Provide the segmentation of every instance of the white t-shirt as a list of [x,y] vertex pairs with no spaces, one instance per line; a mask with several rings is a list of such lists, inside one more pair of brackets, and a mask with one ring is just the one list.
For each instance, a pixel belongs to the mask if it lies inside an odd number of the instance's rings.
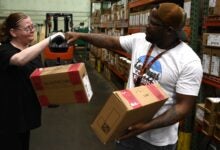
[[[197,96],[200,88],[203,72],[200,59],[194,51],[186,43],[182,42],[180,44],[173,48],[169,50],[159,58],[143,76],[142,84],[156,83],[157,82],[162,86],[169,96],[169,99],[165,103],[155,115],[155,117],[161,114],[171,107],[176,103],[175,96],[176,92],[181,94]],[[131,68],[130,70],[127,88],[131,88],[134,87],[134,81],[144,62],[147,52],[151,46],[151,43],[145,40],[145,33],[137,33],[132,35],[124,36],[120,36],[120,43],[123,49],[132,54]],[[157,129],[150,130],[138,135],[138,137],[154,145],[161,146],[165,146],[171,144],[176,144],[178,137],[178,128],[179,124],[177,122],[176,124],[169,126]],[[160,53],[164,51],[164,49],[161,49],[154,45],[153,51],[149,60],[149,61]]]

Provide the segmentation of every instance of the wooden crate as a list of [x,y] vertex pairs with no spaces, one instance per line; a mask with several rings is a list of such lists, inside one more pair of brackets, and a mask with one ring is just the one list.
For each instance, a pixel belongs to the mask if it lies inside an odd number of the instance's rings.
[[214,132],[214,138],[220,142],[220,125],[218,125],[216,124]]
[[214,97],[207,97],[205,101],[205,107],[207,111],[212,112],[220,112],[220,101],[219,103],[220,99],[220,98]]

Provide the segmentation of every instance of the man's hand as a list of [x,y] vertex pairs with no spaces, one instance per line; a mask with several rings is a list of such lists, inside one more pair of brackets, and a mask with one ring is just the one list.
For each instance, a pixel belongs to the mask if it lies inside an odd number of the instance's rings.
[[66,39],[68,44],[75,42],[78,38],[77,34],[78,35],[76,32],[67,32],[65,33],[65,37]]
[[65,36],[62,32],[58,32],[54,34],[49,37],[50,39],[50,43],[57,43],[55,44],[59,45],[65,41]]
[[123,140],[129,138],[133,136],[135,136],[145,131],[146,131],[146,123],[138,123],[136,124],[131,126],[127,129],[127,133],[126,133],[120,137],[118,137],[120,138],[116,140]]

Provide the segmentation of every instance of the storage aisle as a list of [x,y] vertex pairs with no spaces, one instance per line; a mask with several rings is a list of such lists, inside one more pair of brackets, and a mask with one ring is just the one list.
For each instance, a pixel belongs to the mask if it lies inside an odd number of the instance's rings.
[[92,130],[90,126],[97,114],[104,104],[106,100],[110,95],[113,90],[114,90],[112,84],[108,81],[88,64],[86,64],[87,70],[94,94],[89,104],[76,104],[70,105],[60,106],[56,108],[50,108],[44,107],[42,110],[42,126],[39,128],[32,131],[30,146],[30,150],[110,150],[114,149],[114,144],[113,142],[106,145],[102,144],[98,139]]

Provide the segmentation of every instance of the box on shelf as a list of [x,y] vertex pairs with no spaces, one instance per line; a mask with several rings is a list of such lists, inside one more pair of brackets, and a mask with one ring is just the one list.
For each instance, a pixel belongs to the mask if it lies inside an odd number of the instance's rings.
[[201,43],[205,46],[220,47],[220,33],[203,33],[203,43]]
[[126,129],[131,125],[135,123],[142,121],[147,121],[151,120],[154,115],[164,103],[168,98],[167,94],[164,91],[158,84],[153,84],[151,85],[141,86],[129,89],[118,91],[113,92],[100,112],[94,121],[91,126],[95,133],[98,137],[102,143],[106,143],[117,138],[125,133]]
[[204,118],[205,112],[205,104],[204,103],[200,103],[196,105],[196,110],[195,119],[197,123],[202,124]]
[[204,46],[202,53],[203,53],[202,60],[203,72],[209,74],[210,73],[211,63],[211,48],[205,47]]
[[208,112],[220,112],[220,97],[207,97],[205,100],[205,107]]
[[220,77],[220,49],[218,48],[219,49],[213,48],[212,47],[211,63],[210,74],[215,76]]
[[211,125],[215,125],[217,116],[216,112],[211,112],[205,111],[204,118],[204,122],[206,122]]
[[220,143],[220,125],[217,125],[217,123],[214,131],[214,138],[218,140]]
[[213,132],[214,132],[215,125],[212,125],[207,122],[203,122],[202,128],[202,132],[206,135],[209,136],[213,136]]
[[77,64],[72,64],[56,66],[36,69],[31,75],[30,78],[33,86],[40,102],[42,106],[46,106],[50,104],[58,104],[79,103],[85,103],[89,102],[93,94],[88,76],[84,63],[75,63]]
[[220,126],[220,112],[218,112],[217,115],[216,124]]
[[220,15],[220,1],[218,0],[209,0],[209,15]]
[[207,32],[203,33],[202,41],[202,45],[205,46],[207,46],[207,41],[209,33],[205,33]]
[[218,33],[207,33],[209,34],[207,38],[207,46],[220,47],[220,34]]

